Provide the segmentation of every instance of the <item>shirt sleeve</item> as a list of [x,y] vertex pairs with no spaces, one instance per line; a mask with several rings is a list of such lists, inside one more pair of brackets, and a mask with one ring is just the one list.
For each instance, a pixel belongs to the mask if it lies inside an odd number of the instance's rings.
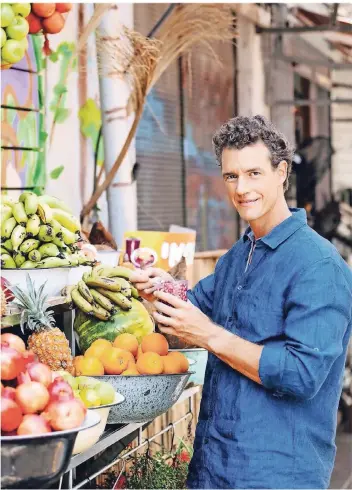
[[352,298],[352,291],[341,269],[332,259],[328,258],[315,263],[302,273],[291,289],[288,295],[284,332],[285,336],[284,340],[271,342],[264,346],[259,363],[259,376],[264,387],[273,390],[276,396],[289,395],[304,399],[312,399],[319,390],[327,377],[334,362],[342,353],[344,347],[348,341],[348,333],[347,328],[351,320]]
[[211,316],[213,305],[214,290],[215,280],[215,274],[211,274],[197,283],[195,287],[191,290],[188,290],[187,295],[188,299],[205,314],[208,316]]

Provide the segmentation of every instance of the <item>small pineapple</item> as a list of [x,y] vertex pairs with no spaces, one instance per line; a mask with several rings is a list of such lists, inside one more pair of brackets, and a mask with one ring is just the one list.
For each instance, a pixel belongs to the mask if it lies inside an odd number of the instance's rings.
[[53,312],[48,310],[47,297],[43,292],[45,283],[36,290],[35,285],[27,273],[27,292],[14,285],[11,289],[15,296],[14,303],[22,309],[21,320],[21,329],[24,330],[25,323],[27,323],[27,328],[34,333],[28,338],[28,346],[38,357],[39,361],[47,365],[54,371],[65,370],[74,375],[73,359],[67,338],[61,330],[55,326],[55,321],[53,316]]

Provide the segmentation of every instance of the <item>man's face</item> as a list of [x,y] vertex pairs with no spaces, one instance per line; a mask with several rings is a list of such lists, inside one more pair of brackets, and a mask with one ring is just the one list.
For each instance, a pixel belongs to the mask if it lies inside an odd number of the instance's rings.
[[272,168],[270,152],[263,142],[261,141],[240,150],[227,148],[223,150],[222,157],[222,173],[229,197],[243,220],[250,222],[259,219],[265,215],[273,209],[280,195],[283,195],[283,184],[286,178],[287,164],[285,161],[281,162],[277,168]]

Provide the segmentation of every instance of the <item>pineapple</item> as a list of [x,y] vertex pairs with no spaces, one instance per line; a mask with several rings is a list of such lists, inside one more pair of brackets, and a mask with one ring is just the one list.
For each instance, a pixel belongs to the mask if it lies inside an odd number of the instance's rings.
[[24,326],[27,322],[27,328],[33,332],[28,339],[28,346],[38,357],[39,361],[47,365],[54,371],[65,370],[74,375],[73,359],[67,338],[61,330],[55,326],[55,321],[53,316],[53,312],[48,310],[47,297],[43,292],[45,283],[36,290],[35,285],[27,273],[27,292],[14,285],[11,289],[15,296],[14,303],[22,310],[21,319],[21,328],[24,332]]

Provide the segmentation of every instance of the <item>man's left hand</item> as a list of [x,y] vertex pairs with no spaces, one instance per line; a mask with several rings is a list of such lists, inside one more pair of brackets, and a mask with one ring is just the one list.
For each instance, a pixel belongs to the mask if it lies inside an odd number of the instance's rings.
[[[208,340],[212,331],[215,326],[208,317],[189,301],[186,302],[168,293],[160,291],[156,291],[153,293],[157,300],[154,304],[158,311],[169,316],[165,316],[155,311],[153,315],[158,324],[159,329],[162,333],[174,335],[192,345],[196,345],[200,347],[207,348]],[[166,305],[159,300],[166,302],[171,306]]]

